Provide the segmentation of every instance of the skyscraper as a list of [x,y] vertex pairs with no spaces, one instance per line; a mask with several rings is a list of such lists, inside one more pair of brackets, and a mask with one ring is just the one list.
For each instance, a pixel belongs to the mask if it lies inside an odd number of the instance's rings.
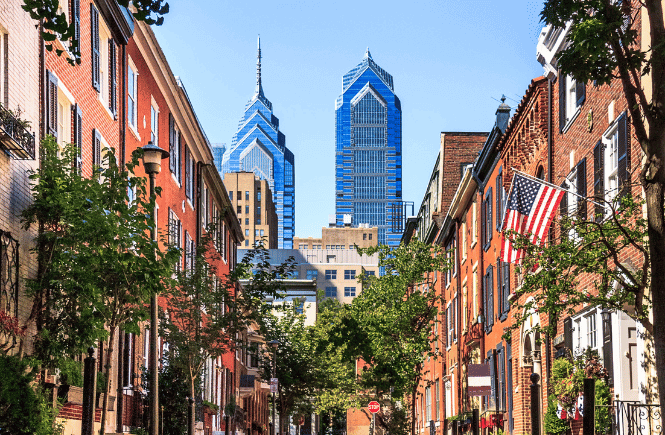
[[367,49],[362,62],[343,76],[343,91],[335,103],[336,141],[336,225],[344,225],[345,215],[351,216],[351,225],[367,224],[378,227],[378,243],[393,246],[398,245],[401,237],[401,222],[402,198],[402,145],[401,102],[394,92],[393,77],[375,63]]
[[221,162],[216,163],[220,172],[227,173],[243,171],[254,172],[259,178],[267,180],[271,189],[278,219],[278,248],[283,249],[291,249],[295,232],[295,184],[294,155],[285,145],[285,135],[279,131],[279,120],[273,113],[272,103],[265,97],[262,87],[261,76],[261,51],[259,38],[258,43],[256,91],[246,105],[244,113],[230,147],[225,151]]

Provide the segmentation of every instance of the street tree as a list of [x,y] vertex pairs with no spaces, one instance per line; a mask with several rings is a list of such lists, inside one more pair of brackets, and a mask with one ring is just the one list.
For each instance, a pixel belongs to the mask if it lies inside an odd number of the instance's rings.
[[[37,356],[47,365],[61,359],[79,355],[99,342],[104,343],[105,394],[104,401],[108,400],[110,389],[110,372],[116,334],[119,329],[139,334],[138,324],[148,318],[150,298],[163,290],[179,252],[174,249],[161,250],[149,234],[153,224],[149,213],[155,206],[155,197],[150,197],[146,189],[146,178],[133,175],[143,151],[135,150],[125,168],[119,166],[111,149],[105,151],[103,167],[96,167],[92,178],[83,177],[78,166],[79,152],[75,144],[62,147],[49,135],[41,144],[41,167],[31,175],[33,202],[22,214],[25,230],[34,225],[38,226],[35,251],[38,258],[38,272],[36,278],[26,281],[33,300],[33,308],[27,322],[35,321],[39,332],[36,341]],[[104,403],[101,420],[103,429],[108,405]],[[128,192],[133,192],[133,200],[128,199]]]
[[[267,310],[265,301],[267,297],[276,297],[281,289],[278,272],[270,268],[266,269],[267,263],[258,260],[258,265],[252,262],[258,259],[267,260],[267,251],[261,245],[249,252],[230,274],[220,274],[216,266],[221,259],[214,238],[217,233],[214,222],[204,234],[194,250],[185,259],[185,267],[177,272],[166,298],[166,311],[160,311],[160,334],[169,346],[169,363],[186,375],[190,398],[196,398],[196,389],[207,361],[219,357],[228,352],[233,352],[245,343],[236,343],[236,337],[250,326],[261,323]],[[193,434],[195,422],[194,401],[191,400],[187,433]],[[244,278],[253,272],[254,279],[242,287],[238,284]]]
[[378,277],[361,277],[364,291],[350,304],[351,315],[345,319],[340,336],[348,337],[348,354],[362,360],[364,367],[360,376],[360,388],[379,399],[391,392],[391,397],[400,399],[409,396],[411,400],[411,433],[415,435],[415,405],[418,387],[422,377],[423,361],[429,357],[438,357],[432,345],[437,338],[434,333],[434,323],[437,322],[439,309],[443,301],[441,296],[435,291],[433,277],[435,272],[444,272],[449,266],[449,261],[438,247],[415,240],[407,245],[403,244],[394,249],[384,246],[359,249],[361,254],[371,255],[379,253],[379,265],[385,269],[385,274]]
[[[73,18],[69,23],[68,14],[64,9],[59,7],[59,0],[23,0],[22,8],[29,13],[30,17],[40,23],[40,32],[45,43],[45,47],[49,52],[55,49],[58,56],[63,54],[64,50],[57,47],[53,42],[60,40],[71,56],[65,56],[66,60],[72,65],[81,63],[80,41],[80,23]],[[163,25],[164,15],[169,12],[169,4],[163,0],[116,0],[119,5],[129,8],[131,3],[132,16],[139,21],[143,21],[150,25]],[[74,8],[78,7],[80,14],[80,0],[73,0]]]
[[[570,22],[570,29],[567,35],[568,45],[559,55],[557,60],[562,74],[571,74],[576,80],[584,82],[593,81],[599,86],[617,80],[621,82],[635,136],[639,142],[643,155],[639,176],[639,181],[644,193],[646,214],[645,227],[648,242],[640,254],[645,259],[646,283],[644,295],[634,294],[638,299],[646,297],[650,302],[642,304],[656,313],[665,311],[665,112],[665,76],[661,73],[665,68],[665,25],[662,2],[658,0],[627,0],[623,1],[601,0],[546,0],[540,16],[544,22],[562,28]],[[654,315],[650,317],[642,316],[641,323],[649,334],[653,337],[657,377],[665,380],[665,334],[653,332],[665,330],[665,317]],[[659,397],[665,397],[665,382],[659,382]],[[665,401],[661,399],[661,411],[665,412]],[[610,282],[599,280],[598,284],[608,286]],[[637,25],[644,21],[643,31]]]
[[288,424],[288,417],[295,414],[304,415],[312,412],[311,400],[318,384],[315,349],[315,344],[310,329],[305,324],[305,316],[296,310],[302,301],[296,298],[294,301],[275,306],[272,312],[268,313],[263,328],[263,334],[267,342],[275,340],[279,343],[277,348],[268,352],[262,363],[263,379],[271,379],[274,364],[275,376],[279,380],[276,404],[279,414],[279,422],[277,432],[283,433],[284,423]]

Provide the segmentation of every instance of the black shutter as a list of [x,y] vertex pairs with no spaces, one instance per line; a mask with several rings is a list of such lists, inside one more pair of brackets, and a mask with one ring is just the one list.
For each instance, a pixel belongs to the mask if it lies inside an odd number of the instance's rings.
[[171,172],[175,174],[176,170],[176,164],[175,166],[176,157],[175,153],[176,143],[176,139],[175,122],[173,117],[171,113],[169,113],[169,155],[170,153],[169,160],[169,167]]
[[57,127],[58,113],[58,80],[54,74],[47,70],[46,97],[46,133],[52,135],[57,141],[58,135]]
[[595,218],[597,222],[603,219],[605,209],[603,205],[605,192],[604,185],[604,147],[601,140],[598,142],[594,148],[594,195],[598,203],[595,207]]
[[[564,193],[560,202],[560,218],[563,219],[568,216],[568,193]],[[565,179],[561,186],[566,192],[569,188],[569,184]],[[562,227],[560,227],[561,231],[560,236],[562,240],[567,239],[567,233],[564,232]]]
[[585,83],[578,80],[576,82],[576,107],[580,106],[584,103],[585,99]]
[[580,219],[585,220],[587,216],[587,203],[586,199],[587,193],[586,170],[586,157],[578,163],[576,170],[577,184],[577,194],[585,198],[578,198],[577,201],[578,205],[577,214]]
[[507,373],[507,392],[508,390],[507,399],[507,409],[509,421],[509,427],[510,433],[514,433],[514,427],[513,404],[513,390],[512,367],[512,347],[510,342],[507,342],[506,347]]
[[176,152],[175,165],[177,181],[182,185],[182,153],[181,155],[182,150],[185,146],[184,142],[183,144],[182,134],[177,134]]
[[563,75],[560,70],[558,74],[559,98],[559,127],[561,133],[566,125],[566,85],[567,77]]
[[486,203],[485,199],[481,197],[482,198],[480,202],[481,208],[481,215],[480,219],[481,225],[481,245],[483,249],[486,244]]
[[629,193],[630,189],[630,137],[628,119],[625,112],[618,118],[618,167],[617,171],[620,197]]
[[109,39],[109,108],[114,117],[117,115],[117,46],[113,39]]
[[502,172],[500,171],[496,178],[496,184],[495,186],[497,190],[496,199],[496,227],[497,231],[500,231],[502,226],[503,216],[502,212],[503,210],[502,197],[501,193],[503,189],[502,188]]
[[612,329],[611,318],[609,315],[607,320],[605,320],[603,315],[601,315],[602,329],[603,345],[602,343],[603,353],[603,366],[607,369],[608,375],[609,385],[612,386],[614,378],[613,374],[612,347],[613,347],[612,340]]
[[488,351],[488,356],[490,368],[491,386],[491,395],[488,399],[489,408],[491,409],[492,405],[497,406],[496,401],[497,394],[496,375],[496,360],[494,350]]
[[94,5],[91,5],[91,55],[92,77],[92,87],[100,93],[101,88],[100,83],[100,50],[99,27],[99,14]]
[[498,319],[502,321],[503,308],[504,304],[503,303],[503,298],[502,283],[503,285],[502,276],[503,271],[501,267],[501,260],[497,259],[496,265],[497,269],[496,289],[497,297],[497,309]]
[[77,148],[77,153],[76,160],[74,163],[74,167],[80,172],[82,168],[82,142],[83,144],[82,135],[82,111],[79,105],[75,104],[72,108],[72,143],[76,144]]
[[100,167],[102,163],[101,154],[101,134],[97,129],[93,129],[92,145],[93,161],[93,167]]
[[506,396],[506,388],[505,365],[505,356],[503,347],[502,343],[498,343],[497,346],[496,356],[497,358],[497,370],[498,386],[497,399],[498,397],[497,410],[499,412],[505,412]]
[[487,297],[488,305],[487,322],[488,328],[488,332],[491,331],[492,327],[494,323],[494,286],[493,271],[493,267],[491,264],[488,269],[488,299]]
[[77,45],[77,51],[80,55],[81,44],[80,43],[80,0],[72,0],[72,21],[74,25],[74,38],[73,38]]
[[491,186],[488,190],[487,199],[487,230],[488,234],[487,241],[488,245],[490,241],[491,241],[493,233],[492,222],[493,218],[492,209],[492,189]]
[[504,308],[504,313],[508,313],[510,309],[510,303],[508,299],[510,292],[510,262],[502,262],[502,266],[503,270],[502,273],[502,278],[503,282],[502,289],[504,293],[503,301],[504,305],[503,310]]
[[572,320],[569,316],[568,318],[564,319],[563,323],[564,345],[568,350],[572,351],[573,347],[573,337],[572,324]]
[[188,147],[185,147],[185,183],[186,187],[185,191],[186,193],[186,197],[192,201],[192,188],[191,184],[192,178],[191,180],[192,175],[190,166],[191,156]]

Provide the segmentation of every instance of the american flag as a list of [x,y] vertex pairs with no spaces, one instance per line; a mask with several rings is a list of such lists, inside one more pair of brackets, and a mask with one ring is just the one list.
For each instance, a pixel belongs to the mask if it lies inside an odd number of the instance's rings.
[[513,248],[511,240],[505,235],[505,231],[513,230],[517,233],[529,237],[531,243],[543,243],[547,235],[553,217],[565,192],[561,189],[527,177],[519,173],[515,173],[513,183],[504,218],[501,254],[502,260],[506,262],[521,262],[524,254],[523,250]]

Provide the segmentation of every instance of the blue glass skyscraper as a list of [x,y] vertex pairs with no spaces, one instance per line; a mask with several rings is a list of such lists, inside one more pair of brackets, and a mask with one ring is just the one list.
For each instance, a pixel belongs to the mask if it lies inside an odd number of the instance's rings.
[[395,231],[395,219],[401,219],[402,183],[402,133],[401,102],[394,92],[393,77],[374,62],[368,49],[360,64],[343,76],[343,93],[336,99],[335,110],[336,134],[336,225],[344,225],[344,215],[351,215],[351,225],[366,224],[378,227],[378,243],[398,246],[402,233]]
[[278,219],[278,248],[283,249],[292,249],[295,232],[295,184],[294,155],[285,145],[285,135],[279,131],[279,120],[273,113],[272,103],[265,97],[262,87],[261,76],[261,51],[259,38],[258,45],[257,68],[257,80],[255,93],[246,105],[244,113],[239,123],[238,129],[232,140],[231,146],[225,151],[222,158],[220,172],[225,173],[244,171],[253,172],[259,177],[268,181],[271,189]]

